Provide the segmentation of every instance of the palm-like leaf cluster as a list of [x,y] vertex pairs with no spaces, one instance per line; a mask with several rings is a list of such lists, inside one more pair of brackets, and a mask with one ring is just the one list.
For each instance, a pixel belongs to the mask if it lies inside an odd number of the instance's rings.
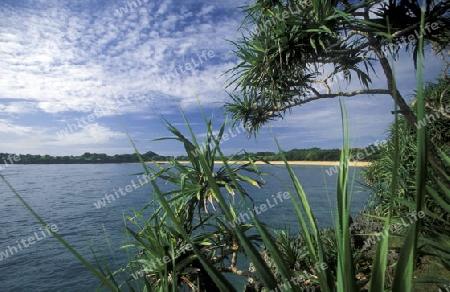
[[[346,96],[368,93],[393,94],[392,85],[388,85],[387,91],[366,91],[372,81],[369,75],[374,69],[375,62],[381,62],[386,51],[391,50],[396,59],[401,49],[412,49],[416,64],[418,51],[417,40],[400,45],[393,46],[389,43],[403,39],[419,29],[421,6],[416,0],[396,1],[367,1],[351,3],[344,1],[298,1],[259,1],[243,8],[247,16],[242,26],[242,37],[237,41],[232,41],[236,55],[242,61],[229,71],[231,75],[229,85],[235,92],[231,93],[232,101],[226,104],[225,108],[237,119],[252,122],[252,131],[257,131],[262,125],[275,118],[283,117],[286,111],[297,105],[321,98],[330,98],[342,95],[340,91],[333,92],[333,84],[338,76],[349,82],[355,75],[363,87],[362,91],[354,92]],[[431,42],[441,49],[447,47],[450,23],[450,4],[446,1],[433,1],[427,0],[425,10],[425,22],[438,24],[438,29],[426,31],[424,37],[427,43]],[[388,63],[383,63],[385,74],[389,74]]]
[[[204,143],[199,143],[186,119],[191,140],[185,137],[180,131],[166,120],[167,128],[175,136],[159,138],[154,141],[173,140],[183,143],[189,162],[185,164],[172,158],[166,167],[155,162],[154,175],[159,182],[164,182],[169,190],[162,192],[157,185],[153,185],[159,197],[129,219],[139,231],[135,232],[132,228],[126,228],[136,241],[127,247],[137,247],[141,250],[140,255],[121,270],[144,275],[138,279],[128,278],[127,285],[151,287],[165,289],[175,287],[189,287],[194,290],[207,291],[217,289],[214,276],[210,276],[203,264],[207,261],[211,265],[217,264],[221,266],[219,270],[228,272],[245,273],[236,268],[237,254],[242,253],[243,249],[235,231],[229,228],[217,200],[222,200],[222,193],[217,194],[217,188],[232,196],[230,202],[234,202],[234,197],[237,190],[251,200],[247,193],[237,182],[244,182],[260,188],[264,181],[240,173],[246,171],[254,176],[261,174],[250,157],[249,162],[235,166],[227,171],[224,166],[217,166],[218,159],[223,162],[224,156],[219,150],[218,142],[224,133],[225,122],[216,135],[214,132],[211,119],[206,121],[207,131]],[[198,251],[182,252],[178,257],[172,256],[188,245],[194,246]],[[237,224],[241,231],[246,233],[254,224]],[[149,219],[145,219],[143,211],[152,205],[153,213]],[[247,239],[251,243],[259,241],[259,235],[249,235]],[[168,256],[171,261],[162,265],[153,263]],[[146,172],[151,170],[145,165]],[[230,262],[229,268],[225,262]]]

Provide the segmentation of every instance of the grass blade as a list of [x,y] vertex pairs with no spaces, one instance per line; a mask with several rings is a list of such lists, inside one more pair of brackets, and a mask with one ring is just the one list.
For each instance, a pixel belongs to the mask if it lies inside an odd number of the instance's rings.
[[[409,231],[405,242],[402,248],[398,262],[393,283],[393,291],[412,291],[412,286],[414,262],[417,250],[420,223],[422,223],[420,218],[413,223]],[[427,127],[424,126],[417,129],[417,155],[416,159],[417,163],[416,178],[416,212],[421,212],[425,195],[425,188],[427,176],[427,138],[426,131]],[[420,36],[418,42],[419,51],[418,56],[418,70],[417,74],[418,78],[417,101],[417,118],[419,121],[425,119],[425,100],[423,86],[423,58],[422,54],[423,50],[423,35],[425,19],[425,12],[422,7],[421,13]]]

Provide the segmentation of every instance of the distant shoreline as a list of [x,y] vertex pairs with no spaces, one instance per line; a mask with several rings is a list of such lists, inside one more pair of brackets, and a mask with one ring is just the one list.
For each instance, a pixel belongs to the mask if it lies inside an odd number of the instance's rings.
[[[104,162],[84,161],[82,162],[60,163],[56,162],[50,163],[46,162],[42,163],[28,163],[18,162],[13,165],[66,165],[99,164],[140,164],[140,162]],[[339,161],[287,161],[291,165],[301,165],[330,166],[335,166],[339,165]],[[371,165],[371,162],[363,161],[350,161],[348,166],[357,167],[367,167]],[[273,165],[284,165],[284,161],[268,161]],[[248,163],[248,161],[229,161],[230,164],[243,164]],[[170,161],[154,161],[155,163],[160,164],[170,164]],[[179,160],[178,162],[181,164],[189,164],[189,161],[183,161]],[[255,164],[261,165],[266,163],[262,161],[256,161]],[[217,164],[223,164],[223,161],[219,160],[214,162]],[[153,161],[145,161],[145,163],[153,163]],[[5,168],[9,167],[14,164],[9,164]]]
[[[335,166],[339,165],[339,161],[289,161],[287,162],[291,165],[308,165],[329,166]],[[363,161],[350,161],[348,166],[361,167],[366,167],[371,165],[371,162]],[[269,161],[271,164],[276,165],[283,165],[285,161]],[[229,163],[243,164],[248,163],[248,161],[229,161]],[[166,164],[171,163],[168,161],[154,161],[160,164]],[[177,161],[182,164],[186,164],[191,163],[188,161]],[[255,164],[265,164],[265,162],[261,161],[256,161]],[[215,161],[215,163],[221,164],[224,162],[220,161]]]

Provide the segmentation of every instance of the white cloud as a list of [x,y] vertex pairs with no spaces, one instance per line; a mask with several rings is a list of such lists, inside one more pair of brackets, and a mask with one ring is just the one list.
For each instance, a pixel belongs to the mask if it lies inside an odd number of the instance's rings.
[[100,144],[104,144],[116,139],[122,139],[126,137],[124,133],[113,131],[108,127],[102,126],[96,123],[94,124],[89,124],[79,130],[75,132],[67,131],[67,134],[63,135],[57,135],[57,140],[49,144],[61,146],[70,146]]
[[[9,121],[4,119],[0,119],[0,133],[5,134],[12,134],[20,136],[27,135],[31,133],[32,132],[32,128],[30,127],[26,127],[13,124]],[[3,136],[2,141],[3,139],[7,140]]]
[[213,5],[209,5],[207,6],[203,6],[200,12],[198,14],[197,12],[197,17],[199,17],[207,15],[211,13],[215,8]]
[[[105,92],[114,90],[119,95],[150,95],[155,94],[174,95],[187,107],[197,105],[197,97],[206,105],[214,102],[210,96],[216,96],[222,85],[217,79],[229,67],[222,64],[216,65],[218,58],[223,58],[222,48],[225,42],[222,38],[228,34],[223,26],[238,25],[237,21],[230,23],[228,18],[226,25],[207,23],[196,23],[185,26],[184,30],[191,27],[193,32],[182,37],[176,35],[179,31],[178,22],[188,21],[188,16],[181,16],[174,13],[171,1],[166,1],[157,9],[159,16],[155,16],[154,9],[143,4],[141,9],[132,10],[122,18],[113,17],[106,12],[96,17],[88,15],[78,16],[63,8],[58,13],[69,19],[68,24],[63,23],[58,19],[47,17],[46,28],[38,25],[34,26],[35,37],[30,39],[28,48],[21,47],[19,43],[10,42],[12,48],[4,53],[8,54],[19,49],[20,58],[15,59],[16,66],[7,66],[2,75],[14,78],[16,83],[6,81],[5,89],[3,93],[4,97],[19,99],[34,99],[41,110],[48,113],[55,113],[67,111],[77,111],[86,112],[90,111],[110,98]],[[203,48],[213,49],[217,57],[209,62],[205,62],[203,70],[182,77],[178,84],[157,86],[148,83],[147,76],[163,76],[175,66],[183,65],[188,56],[200,53]],[[156,28],[163,37],[153,38],[141,35],[143,30],[151,30]],[[48,30],[61,31],[56,37],[49,36],[45,39],[40,32]],[[17,31],[17,36],[9,34],[7,39],[13,41],[19,37],[28,38],[23,31]],[[202,6],[200,14],[209,13],[214,9],[214,5]],[[43,15],[34,15],[32,10],[28,12],[33,20]],[[10,20],[19,22],[17,15],[13,15]],[[192,89],[201,86],[201,93]],[[202,98],[199,93],[210,95]],[[137,109],[129,107],[131,113]],[[172,107],[170,100],[166,107]],[[145,110],[140,103],[139,110]],[[159,109],[165,105],[158,103]]]
[[19,101],[21,102],[11,102],[7,104],[0,104],[0,112],[6,114],[27,114],[31,113],[36,112],[37,108],[37,104],[34,102]]
[[[101,121],[102,125],[94,124],[68,136],[64,139],[58,140],[54,133],[61,120],[69,122],[80,116],[85,116],[106,107],[105,115],[132,115],[135,120],[152,123],[158,115],[178,113],[180,105],[189,115],[197,109],[199,103],[206,107],[220,107],[227,96],[223,89],[227,77],[220,75],[237,64],[235,58],[229,56],[230,46],[225,40],[239,37],[238,28],[244,15],[239,13],[237,7],[252,1],[223,0],[219,1],[196,0],[174,1],[144,2],[121,16],[115,15],[116,9],[128,5],[128,1],[121,0],[107,6],[103,1],[90,1],[88,6],[84,1],[56,1],[52,4],[45,0],[25,8],[2,4],[4,26],[0,27],[0,112],[0,131],[19,138],[2,143],[2,147],[32,152],[48,149],[57,152],[63,152],[58,146],[75,151],[81,143],[86,149],[91,145],[103,145],[124,137],[108,128],[106,119]],[[340,114],[335,102],[322,102],[296,108],[285,120],[270,125],[281,130],[288,128],[309,133],[304,135],[317,140],[340,139]],[[378,97],[358,97],[347,99],[350,118],[355,120],[361,133],[371,132],[387,123],[385,109],[391,106],[392,100]],[[206,50],[214,52],[215,56],[206,60],[194,70],[190,70],[161,82],[161,78],[178,68],[190,63]],[[399,88],[411,89],[410,83],[415,83],[409,60],[397,64],[397,79],[401,83]],[[380,74],[380,78],[374,78],[376,87],[385,87],[384,75]],[[427,63],[432,68],[438,67],[438,59],[428,58]],[[360,89],[359,85],[354,81],[347,90]],[[291,133],[289,139],[303,139]],[[122,146],[113,145],[118,149]]]

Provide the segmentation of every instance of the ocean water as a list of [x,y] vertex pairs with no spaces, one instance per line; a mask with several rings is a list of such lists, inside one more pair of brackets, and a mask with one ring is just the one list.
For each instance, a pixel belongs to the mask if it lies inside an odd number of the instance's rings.
[[[150,185],[142,186],[109,203],[105,200],[105,206],[98,208],[94,205],[106,195],[140,180],[134,174],[142,171],[140,164],[98,164],[96,165],[13,165],[1,172],[28,204],[87,260],[94,264],[91,248],[101,251],[113,269],[117,268],[127,262],[128,256],[121,246],[128,241],[124,229],[124,216],[131,215],[131,209],[138,210],[153,197]],[[1,202],[0,207],[0,254],[0,291],[95,291],[100,282],[71,254],[54,238],[49,235],[11,192],[4,183],[0,181]],[[264,166],[260,168],[274,176],[263,176],[266,183],[261,189],[245,187],[253,199],[254,206],[266,205],[266,210],[260,213],[259,218],[274,228],[278,229],[289,228],[293,233],[299,229],[292,205],[289,200],[273,200],[279,192],[286,192],[284,184],[291,188],[288,175],[283,166]],[[319,224],[322,227],[332,226],[331,209],[336,207],[335,190],[337,176],[328,176],[324,171],[329,167],[313,166],[293,166],[294,170],[303,186]],[[353,203],[353,214],[362,210],[369,194],[358,184],[361,168],[351,168],[351,177],[355,176]],[[230,277],[239,288],[245,282],[244,278]]]

